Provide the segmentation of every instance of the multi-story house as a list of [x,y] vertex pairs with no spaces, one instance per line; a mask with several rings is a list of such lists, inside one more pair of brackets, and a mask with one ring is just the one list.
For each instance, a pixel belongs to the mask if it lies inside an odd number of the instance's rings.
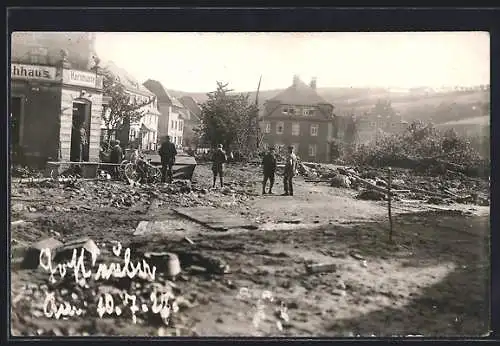
[[158,122],[160,113],[155,95],[142,85],[125,70],[119,67],[111,61],[101,66],[113,74],[117,81],[125,88],[125,92],[130,95],[130,104],[146,104],[137,110],[142,113],[142,117],[138,121],[130,123],[128,130],[128,143],[132,143],[137,146],[142,150],[156,150],[158,137]]
[[184,106],[187,110],[186,115],[184,122],[183,145],[186,147],[195,148],[197,145],[197,136],[195,130],[201,123],[201,108],[197,101],[191,96],[182,96],[179,100]]
[[358,143],[367,143],[376,139],[382,135],[399,133],[407,128],[408,124],[407,122],[403,120],[401,114],[392,108],[390,101],[385,101],[379,100],[371,110],[355,117],[355,121],[357,128],[357,136]]
[[170,136],[171,140],[177,147],[181,148],[183,143],[184,124],[184,120],[187,110],[179,100],[169,94],[159,81],[148,79],[143,85],[157,97],[158,107],[160,114],[158,121],[158,140],[161,141],[165,136]]
[[265,102],[263,115],[260,122],[263,138],[262,143],[264,147],[274,146],[280,150],[287,146],[293,146],[296,153],[302,161],[325,162],[330,162],[330,142],[335,136],[335,123],[334,106],[323,99],[316,91],[316,79],[313,79],[309,86],[300,80],[298,76],[294,76],[292,85],[273,98]]
[[[43,167],[49,161],[98,161],[100,145],[100,126],[103,102],[103,76],[92,69],[96,66],[95,51],[95,34],[78,32],[14,32],[11,37],[11,77],[10,102],[11,148],[13,162],[23,164]],[[82,156],[80,150],[80,128],[85,129],[86,137]]]

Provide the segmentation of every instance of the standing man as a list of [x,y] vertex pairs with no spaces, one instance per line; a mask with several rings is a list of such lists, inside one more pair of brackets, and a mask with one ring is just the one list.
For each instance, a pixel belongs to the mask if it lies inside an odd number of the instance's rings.
[[80,126],[79,132],[80,134],[80,161],[84,161],[85,157],[85,150],[88,143],[87,137],[87,133],[84,127],[84,123],[83,122]]
[[274,147],[271,147],[268,152],[264,155],[262,163],[263,167],[263,172],[264,176],[263,180],[262,195],[266,194],[265,189],[266,185],[268,179],[270,183],[268,194],[272,194],[272,189],[274,184],[276,168],[277,166],[277,161],[275,156]]
[[120,141],[119,140],[115,140],[112,147],[110,155],[110,163],[115,164],[115,166],[113,166],[113,171],[115,178],[119,178],[119,168],[118,164],[122,163],[123,157],[123,151],[120,145]]
[[284,196],[293,196],[293,178],[295,175],[297,167],[297,160],[296,156],[294,152],[293,146],[289,146],[284,169],[284,189],[285,191]]
[[162,183],[165,183],[166,177],[168,172],[168,182],[172,184],[172,168],[175,162],[175,158],[177,154],[177,151],[174,144],[170,140],[170,136],[167,136],[161,145],[159,150],[159,154],[161,159],[162,171]]
[[213,153],[212,158],[213,162],[212,166],[213,176],[213,186],[211,187],[215,188],[217,175],[219,175],[220,182],[220,186],[222,189],[223,185],[223,171],[224,165],[227,161],[227,157],[222,144],[219,144],[217,150]]

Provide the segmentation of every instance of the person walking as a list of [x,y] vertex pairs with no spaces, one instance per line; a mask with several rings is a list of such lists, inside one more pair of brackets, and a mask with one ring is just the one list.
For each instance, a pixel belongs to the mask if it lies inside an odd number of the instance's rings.
[[224,165],[227,161],[227,157],[222,144],[219,144],[218,147],[214,153],[213,153],[212,157],[213,165],[212,163],[213,179],[213,186],[211,187],[215,188],[217,175],[218,177],[219,175],[220,183],[220,187],[222,188],[224,184],[223,183],[223,173]]
[[265,155],[264,155],[262,163],[263,167],[263,173],[264,175],[263,180],[262,195],[266,194],[266,190],[265,190],[268,179],[269,181],[269,189],[268,193],[271,194],[275,179],[275,175],[277,164],[276,155],[275,157],[274,147],[271,147]]
[[284,189],[285,191],[283,195],[286,196],[293,196],[293,177],[295,176],[297,167],[297,160],[296,156],[294,152],[293,146],[288,146],[288,152],[285,163],[284,172]]
[[159,150],[159,155],[160,155],[162,170],[161,168],[162,174],[162,183],[166,183],[165,182],[168,175],[168,183],[172,183],[172,168],[175,163],[175,159],[177,154],[177,150],[176,149],[175,144],[170,141],[170,136],[166,136],[165,140],[162,143]]

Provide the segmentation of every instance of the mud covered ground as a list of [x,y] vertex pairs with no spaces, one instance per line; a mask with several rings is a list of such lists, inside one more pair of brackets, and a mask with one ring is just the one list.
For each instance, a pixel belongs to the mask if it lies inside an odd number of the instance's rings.
[[[32,335],[237,336],[398,336],[404,335],[445,336],[483,335],[489,331],[489,207],[461,204],[442,206],[404,199],[393,202],[394,242],[388,242],[387,202],[356,200],[354,191],[296,179],[295,196],[262,196],[258,168],[251,166],[230,166],[227,170],[227,188],[212,190],[209,166],[201,165],[196,168],[193,185],[131,187],[120,182],[98,181],[83,181],[73,184],[52,183],[12,184],[11,222],[24,221],[13,225],[11,231],[11,249],[22,248],[50,236],[62,242],[89,236],[101,250],[97,263],[118,262],[127,247],[131,249],[131,262],[142,261],[146,253],[167,251],[179,255],[182,273],[172,280],[159,265],[154,280],[142,278],[77,281],[70,274],[52,284],[45,269],[27,270],[13,267],[11,274],[12,298],[11,318],[13,335]],[[207,205],[239,215],[255,223],[257,229],[235,229],[224,232],[211,230],[176,214],[171,208],[203,206]],[[51,292],[59,302],[65,301],[82,310],[82,315],[65,318],[46,317],[47,297]],[[171,292],[170,311],[168,318],[152,311],[152,292]],[[113,294],[114,302],[113,314],[99,317],[99,298],[105,293]],[[304,267],[309,263],[334,263],[337,270],[320,273],[308,273]],[[163,225],[155,230],[133,234],[140,221],[157,221]],[[136,298],[138,308],[134,324],[129,305],[121,305],[124,292]],[[229,270],[225,273],[204,268],[203,261],[207,258],[226,264]],[[113,253],[112,249],[120,241],[122,248],[120,257]],[[282,185],[278,178],[274,192],[281,193]],[[117,317],[116,306],[120,306],[121,314]]]

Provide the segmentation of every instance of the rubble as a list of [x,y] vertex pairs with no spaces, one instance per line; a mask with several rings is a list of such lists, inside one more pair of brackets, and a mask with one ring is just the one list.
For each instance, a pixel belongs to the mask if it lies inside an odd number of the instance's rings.
[[[464,203],[470,203],[480,205],[489,205],[489,180],[478,178],[468,177],[459,172],[447,170],[441,176],[419,175],[409,169],[393,169],[391,185],[391,196],[404,195],[408,198],[420,200],[435,204]],[[358,198],[372,200],[385,200],[389,194],[388,173],[386,169],[365,167],[344,167],[326,164],[319,164],[301,163],[299,172],[306,177],[306,181],[317,182],[329,182],[331,187],[360,190]]]
[[321,263],[317,264],[306,264],[306,272],[310,274],[315,273],[336,271],[337,269],[337,265],[335,264]]

